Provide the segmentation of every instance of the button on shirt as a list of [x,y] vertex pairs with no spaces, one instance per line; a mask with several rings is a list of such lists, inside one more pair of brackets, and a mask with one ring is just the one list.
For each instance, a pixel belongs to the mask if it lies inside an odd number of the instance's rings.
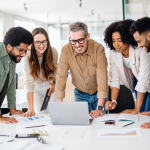
[[91,94],[95,94],[93,93],[98,92],[97,95],[98,98],[107,98],[108,94],[108,88],[107,67],[107,61],[104,50],[103,46],[95,41],[90,39],[89,41],[88,39],[88,46],[87,50],[83,55],[76,52],[70,43],[66,44],[62,49],[60,58],[58,66],[56,81],[55,92],[55,97],[58,98],[64,98],[65,96],[66,81],[68,76],[68,70],[70,69],[72,80],[73,85],[79,90],[86,93]]

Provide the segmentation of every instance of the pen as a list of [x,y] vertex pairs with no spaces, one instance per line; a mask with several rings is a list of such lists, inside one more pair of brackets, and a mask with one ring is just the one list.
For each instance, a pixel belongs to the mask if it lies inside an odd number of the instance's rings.
[[135,122],[132,122],[123,126],[121,127],[125,127],[134,123]]
[[14,136],[8,135],[0,135],[1,136],[12,137]]
[[38,126],[34,126],[26,127],[24,128],[29,128],[40,127],[47,126],[45,125],[42,125]]

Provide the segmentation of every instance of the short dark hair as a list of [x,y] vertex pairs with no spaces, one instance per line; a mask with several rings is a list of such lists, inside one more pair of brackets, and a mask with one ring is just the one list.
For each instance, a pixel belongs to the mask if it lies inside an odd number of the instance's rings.
[[12,28],[11,28],[7,31],[5,36],[4,37],[3,43],[4,43],[6,47],[9,43],[12,47],[15,46],[19,46],[21,42],[22,43],[30,45],[33,41],[33,38],[31,33],[27,30],[21,27],[14,27]]
[[124,43],[126,43],[130,45],[135,48],[137,46],[137,42],[135,41],[133,37],[130,33],[129,29],[131,25],[134,21],[130,19],[125,20],[116,22],[115,22],[111,24],[105,29],[104,34],[104,40],[106,44],[111,50],[115,50],[112,43],[112,34],[115,32],[119,32],[121,36],[123,44]]
[[136,21],[134,21],[130,28],[130,33],[133,35],[137,30],[139,33],[139,34],[149,31],[150,31],[150,18],[148,17],[144,17],[140,19],[139,19]]

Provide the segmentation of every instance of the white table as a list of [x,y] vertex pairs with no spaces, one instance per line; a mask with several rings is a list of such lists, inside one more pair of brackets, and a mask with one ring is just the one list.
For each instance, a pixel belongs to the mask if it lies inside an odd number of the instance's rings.
[[[26,101],[27,99],[26,92],[25,94],[24,89],[16,89],[16,109],[21,110],[22,110],[22,106],[23,107],[28,104],[27,103]],[[8,108],[7,103],[7,96],[5,96],[5,98],[2,104],[1,108]]]
[[[88,128],[83,138],[84,139],[76,140],[68,140],[61,138],[55,138],[50,136],[50,135],[46,137],[42,137],[48,142],[49,145],[56,146],[62,146],[66,149],[63,150],[150,150],[150,130],[146,129],[141,129],[142,136],[140,137],[111,137],[97,138],[98,130],[99,129],[105,129],[104,122],[95,122],[95,119],[90,126],[87,126]],[[0,124],[0,134],[9,134],[13,135],[17,134],[21,130],[19,125],[14,124],[12,125],[6,124],[8,125]],[[126,129],[137,128],[142,124],[146,122],[150,122],[150,117],[144,116],[140,116],[140,121],[126,127]],[[20,142],[21,141],[26,141],[24,140],[31,142],[31,141],[35,142],[37,140],[35,139],[29,138],[31,139],[15,139],[16,144]],[[124,125],[128,123],[129,122],[116,122],[116,124],[114,128],[120,128]],[[71,126],[57,126],[59,125],[56,126],[62,130],[58,131],[57,130],[57,134],[63,130]],[[16,148],[12,149],[13,150]]]

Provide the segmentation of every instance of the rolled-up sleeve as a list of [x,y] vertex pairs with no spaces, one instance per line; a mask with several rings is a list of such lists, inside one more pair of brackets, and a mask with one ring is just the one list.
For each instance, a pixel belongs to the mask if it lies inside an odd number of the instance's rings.
[[8,104],[8,108],[16,108],[16,88],[15,75],[14,78],[12,80],[7,92],[7,98]]
[[58,98],[65,98],[65,94],[66,82],[68,75],[69,65],[67,57],[67,46],[64,46],[62,49],[58,65],[57,72],[56,82],[55,91],[55,97]]
[[120,81],[119,72],[117,67],[116,64],[115,64],[113,59],[112,58],[113,56],[111,55],[113,55],[111,51],[110,52],[109,58],[110,64],[110,87],[115,87],[119,89],[120,89]]
[[97,67],[96,71],[97,75],[97,98],[107,98],[108,96],[108,84],[107,69],[107,59],[105,55],[104,47],[101,45],[100,45],[97,50]]
[[24,59],[23,65],[24,77],[24,82],[25,88],[27,93],[34,92],[34,80],[31,74],[30,73],[30,68],[29,63],[28,54],[27,54]]
[[139,92],[146,93],[148,87],[150,82],[150,58],[149,53],[146,52],[146,50],[142,49],[140,55],[139,53],[140,57],[140,66],[138,76],[138,80],[137,84],[135,88],[135,90]]

